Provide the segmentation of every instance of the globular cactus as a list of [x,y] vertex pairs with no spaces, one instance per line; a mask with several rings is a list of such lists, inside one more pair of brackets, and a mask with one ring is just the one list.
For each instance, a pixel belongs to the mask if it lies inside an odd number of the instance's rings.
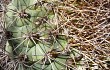
[[[65,70],[72,69],[72,65],[74,61],[72,56],[74,55],[73,51],[69,51],[68,46],[68,38],[57,30],[57,25],[49,21],[54,20],[55,14],[55,12],[51,9],[52,10],[48,10],[44,5],[43,7],[43,2],[39,2],[36,0],[12,0],[10,4],[7,7],[7,11],[5,16],[6,22],[5,20],[6,24],[7,41],[6,51],[9,53],[10,59],[11,60],[17,60],[18,62],[13,69],[18,70]],[[45,2],[46,4],[46,1]]]

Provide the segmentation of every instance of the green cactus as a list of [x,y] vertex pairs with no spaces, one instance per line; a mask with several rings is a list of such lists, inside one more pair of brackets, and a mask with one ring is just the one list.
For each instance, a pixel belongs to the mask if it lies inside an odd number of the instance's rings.
[[[6,47],[6,52],[7,50],[10,54],[11,60],[19,59],[19,62],[16,67],[15,70],[68,70],[68,68],[72,68],[72,66],[70,66],[67,64],[67,60],[72,58],[71,55],[73,55],[73,52],[69,51],[67,48],[68,45],[66,44],[68,43],[67,40],[68,40],[66,36],[61,34],[62,33],[56,33],[54,32],[57,27],[57,25],[53,23],[50,23],[49,20],[53,20],[55,15],[53,11],[52,10],[48,11],[44,6],[36,5],[37,4],[36,0],[12,0],[12,2],[7,6],[6,19],[6,28],[7,32],[11,34],[9,38],[8,39],[8,44]],[[8,49],[9,48],[11,49]]]

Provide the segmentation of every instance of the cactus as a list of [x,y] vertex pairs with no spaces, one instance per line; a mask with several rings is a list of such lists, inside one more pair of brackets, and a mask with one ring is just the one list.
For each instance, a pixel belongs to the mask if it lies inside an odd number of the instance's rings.
[[[69,51],[68,46],[68,40],[67,36],[63,35],[60,31],[56,30],[58,25],[51,22],[49,21],[54,20],[55,14],[56,13],[52,10],[49,10],[42,5],[40,5],[40,3],[43,4],[43,2],[39,2],[36,0],[12,0],[10,4],[7,7],[6,18],[5,16],[6,22],[6,27],[5,25],[7,32],[7,41],[6,50],[9,54],[10,60],[15,60],[19,61],[13,69],[18,70],[65,70],[72,69],[72,64],[74,63],[71,63],[75,60],[72,60],[74,54],[72,50]],[[70,61],[71,65],[68,64]],[[47,2],[45,1],[45,3],[49,3]]]

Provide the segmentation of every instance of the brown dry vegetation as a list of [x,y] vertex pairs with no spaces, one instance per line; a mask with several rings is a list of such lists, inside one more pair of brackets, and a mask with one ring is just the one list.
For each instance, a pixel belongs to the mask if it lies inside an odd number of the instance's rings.
[[101,69],[102,70],[107,69],[107,66],[105,65],[105,61],[109,61],[110,59],[110,1],[108,0],[69,0],[67,1],[68,0],[61,2],[62,3],[57,6],[57,10],[59,17],[59,21],[60,27],[58,28],[62,28],[65,35],[67,35],[69,38],[69,42],[70,48],[73,47],[77,49],[80,53],[81,55],[82,53],[85,58],[86,59],[90,61],[85,62],[86,66],[90,66],[92,64],[88,62],[91,62],[96,63]]

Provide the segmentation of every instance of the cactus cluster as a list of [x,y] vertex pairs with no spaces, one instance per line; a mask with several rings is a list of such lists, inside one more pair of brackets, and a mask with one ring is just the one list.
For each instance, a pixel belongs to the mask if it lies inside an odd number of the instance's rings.
[[12,0],[10,4],[7,6],[6,19],[6,26],[5,24],[7,39],[7,43],[6,48],[5,48],[9,55],[10,59],[15,61],[15,67],[13,63],[12,68],[12,69],[19,70],[65,70],[72,69],[72,63],[74,66],[74,60],[72,59],[74,55],[73,51],[70,51],[68,48],[68,40],[67,36],[63,35],[61,30],[57,28],[58,24],[56,24],[53,22],[52,21],[56,19],[55,16],[56,18],[55,12],[53,8],[51,9],[45,7],[44,4],[50,4],[49,2],[43,1],[40,2],[36,0]]
[[107,0],[96,1],[94,0],[46,0],[10,0],[9,4],[7,3],[8,5],[3,4],[3,18],[2,16],[3,24],[3,30],[4,38],[1,37],[2,40],[6,39],[6,43],[5,50],[2,51],[4,56],[2,57],[2,54],[0,57],[3,58],[4,59],[0,59],[3,62],[0,62],[0,69],[5,70],[84,70],[88,69],[92,70],[97,69],[109,69],[109,60],[110,32],[110,26],[109,21],[110,23],[109,10],[109,4],[110,2]]

